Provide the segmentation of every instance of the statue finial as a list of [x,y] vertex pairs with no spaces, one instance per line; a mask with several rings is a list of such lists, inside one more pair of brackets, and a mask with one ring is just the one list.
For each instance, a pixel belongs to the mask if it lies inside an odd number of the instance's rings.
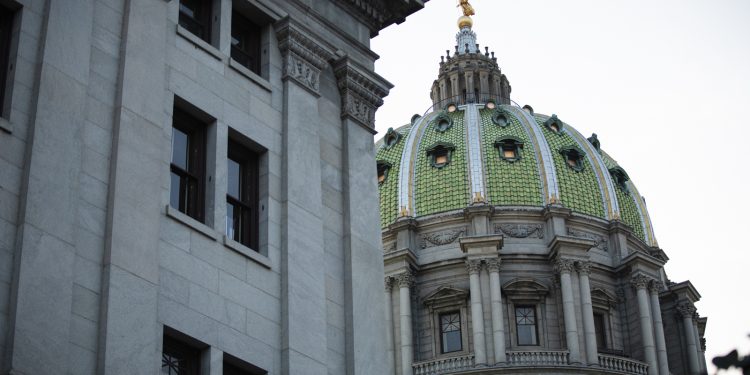
[[473,8],[469,3],[469,0],[459,0],[459,5],[457,6],[461,6],[463,11],[464,16],[470,16],[475,15],[475,12]]

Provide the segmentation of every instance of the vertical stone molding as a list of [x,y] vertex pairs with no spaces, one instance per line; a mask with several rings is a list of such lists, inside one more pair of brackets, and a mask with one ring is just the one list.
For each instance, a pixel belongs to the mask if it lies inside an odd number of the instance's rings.
[[311,38],[312,33],[288,18],[279,23],[276,27],[276,34],[283,60],[282,79],[291,79],[309,90],[319,97],[319,86],[320,72],[328,65],[328,61],[332,59],[334,55],[329,48]]
[[499,272],[501,260],[498,258],[485,259],[487,269],[489,272],[491,309],[493,341],[495,363],[499,363],[503,364],[506,362],[505,343],[505,333],[503,321],[503,315],[501,291]]
[[470,280],[470,293],[471,311],[475,360],[476,365],[487,365],[485,342],[484,317],[482,305],[481,288],[480,277],[481,261],[476,259],[474,260],[467,260],[466,264]]
[[413,372],[412,368],[413,360],[412,327],[411,302],[410,289],[413,283],[413,276],[412,272],[408,270],[396,276],[399,287],[399,303],[400,325],[401,353],[401,373],[411,375]]
[[586,359],[589,365],[598,365],[598,350],[597,346],[592,304],[590,283],[589,276],[591,272],[591,263],[587,261],[578,261],[575,265],[579,275],[579,283],[581,304],[582,320],[583,324]]
[[689,372],[691,375],[700,373],[700,362],[698,356],[698,349],[696,339],[695,327],[693,323],[693,318],[696,310],[693,304],[689,302],[682,302],[676,308],[678,315],[678,317],[682,319],[687,346],[687,351],[689,366]]
[[394,281],[394,277],[385,277],[384,280],[385,302],[386,302],[385,309],[386,347],[386,375],[395,375],[395,361],[394,357],[395,353],[393,332],[394,328],[393,323],[393,316],[392,293]]
[[341,97],[341,119],[349,118],[364,126],[374,134],[375,122],[375,112],[383,103],[383,99],[389,92],[393,85],[375,73],[358,65],[348,57],[344,57],[335,62],[333,67]]
[[669,375],[668,358],[666,347],[666,342],[664,332],[659,298],[659,294],[663,288],[661,284],[658,280],[653,280],[649,285],[649,289],[651,301],[652,318],[653,318],[655,342],[656,346],[657,358],[659,365],[659,375]]
[[554,265],[554,271],[560,274],[561,294],[562,292],[564,322],[566,335],[566,341],[569,352],[569,360],[571,364],[581,364],[578,338],[578,332],[575,313],[574,299],[572,285],[571,274],[574,269],[574,261],[563,258],[556,258]]
[[658,375],[658,364],[654,342],[653,325],[651,314],[651,308],[648,295],[647,288],[652,279],[642,274],[635,274],[631,280],[631,285],[636,289],[640,322],[641,330],[642,342],[644,349],[645,360],[648,365],[648,375]]

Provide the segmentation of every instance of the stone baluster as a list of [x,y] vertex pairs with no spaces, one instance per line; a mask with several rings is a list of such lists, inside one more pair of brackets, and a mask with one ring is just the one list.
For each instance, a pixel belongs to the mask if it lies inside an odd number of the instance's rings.
[[689,373],[693,375],[700,373],[700,369],[699,360],[697,354],[697,350],[696,335],[694,331],[693,318],[695,311],[695,307],[690,302],[684,302],[677,306],[677,310],[679,317],[681,317],[683,321],[683,327],[687,346],[687,350],[689,369]]
[[399,293],[400,299],[399,303],[400,317],[401,362],[401,375],[413,375],[412,365],[413,361],[412,327],[411,304],[410,288],[413,282],[413,275],[409,270],[396,276],[396,279],[399,285]]
[[489,271],[490,285],[491,310],[493,333],[494,353],[495,363],[506,363],[505,342],[505,333],[503,319],[502,302],[500,282],[499,274],[500,262],[499,258],[485,260]]
[[576,264],[579,277],[581,307],[586,353],[586,360],[589,365],[598,365],[598,350],[597,346],[592,303],[589,278],[591,265],[591,262],[577,262]]
[[649,284],[649,289],[651,300],[651,306],[656,349],[660,375],[669,375],[668,360],[661,311],[659,298],[659,294],[662,289],[662,285],[659,281],[655,280]]
[[578,332],[576,320],[571,275],[574,268],[573,261],[562,258],[558,258],[555,263],[554,267],[556,272],[560,274],[560,281],[563,303],[563,311],[566,336],[566,341],[569,352],[569,360],[571,364],[581,364],[578,337]]
[[643,275],[637,274],[631,280],[632,286],[636,289],[642,340],[642,344],[644,348],[645,361],[648,365],[648,375],[658,375],[658,364],[654,342],[653,327],[653,323],[651,315],[651,309],[647,289],[649,283],[651,279]]
[[480,277],[479,273],[481,264],[481,260],[467,260],[466,263],[470,278],[470,291],[471,311],[475,360],[475,365],[486,365],[485,335],[484,332],[484,318],[482,306],[481,290]]
[[393,315],[392,292],[394,281],[393,277],[385,277],[384,283],[385,289],[385,299],[386,303],[385,308],[386,346],[386,375],[395,375],[395,364],[394,355],[395,353],[393,331],[394,328],[393,323]]

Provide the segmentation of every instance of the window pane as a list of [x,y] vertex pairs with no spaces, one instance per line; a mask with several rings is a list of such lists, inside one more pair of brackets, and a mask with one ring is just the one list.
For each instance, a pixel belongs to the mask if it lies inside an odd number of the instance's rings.
[[443,334],[443,353],[459,351],[462,349],[461,340],[461,336],[460,331],[454,331],[452,332],[448,332]]
[[174,173],[171,173],[170,197],[170,206],[179,210],[180,208],[180,199],[181,181],[180,176]]
[[227,170],[228,168],[227,187],[227,194],[239,200],[240,198],[240,171],[241,167],[239,163],[231,159],[227,159],[228,163]]
[[226,222],[226,233],[227,237],[231,239],[236,240],[235,235],[235,207],[231,203],[227,203]]
[[172,164],[173,164],[187,171],[188,169],[188,135],[185,133],[173,127],[172,138]]
[[518,325],[518,345],[537,345],[536,338],[536,327],[533,325]]
[[461,331],[460,314],[457,312],[440,315],[440,323],[442,346],[442,352],[445,353],[459,351],[462,349],[461,336]]
[[515,309],[516,326],[517,332],[518,345],[537,345],[536,316],[536,308],[533,306],[517,306]]

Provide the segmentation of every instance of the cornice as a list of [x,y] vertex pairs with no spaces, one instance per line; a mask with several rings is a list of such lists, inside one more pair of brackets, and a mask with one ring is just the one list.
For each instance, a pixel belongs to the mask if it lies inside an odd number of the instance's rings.
[[394,23],[400,23],[404,21],[407,16],[424,7],[424,3],[430,0],[333,0],[334,3],[338,5],[361,22],[368,26],[370,30],[370,38],[378,35],[379,31],[388,26]]
[[459,239],[460,246],[463,252],[467,253],[470,249],[475,248],[494,247],[498,251],[502,248],[503,244],[503,235],[483,235],[481,236],[471,236],[463,237]]
[[[550,254],[550,258],[554,258],[560,255],[583,255],[596,245],[595,241],[589,239],[569,236],[556,235],[552,240],[549,246],[551,250]],[[575,254],[570,254],[572,252]]]
[[616,268],[616,272],[627,272],[631,270],[643,269],[651,271],[655,273],[664,266],[665,262],[652,256],[651,255],[641,251],[635,251],[623,259],[622,260],[621,265]]
[[690,281],[684,281],[679,283],[668,285],[668,291],[675,294],[680,298],[688,299],[692,304],[700,300],[701,296],[697,290]]

